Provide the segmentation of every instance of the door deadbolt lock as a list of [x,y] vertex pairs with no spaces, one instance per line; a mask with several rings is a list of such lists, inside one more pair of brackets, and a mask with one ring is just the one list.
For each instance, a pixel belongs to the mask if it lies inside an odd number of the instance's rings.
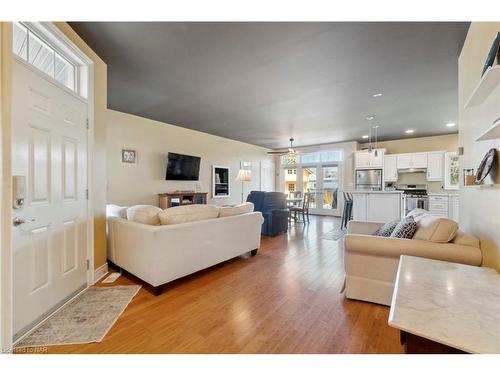
[[19,217],[15,217],[13,220],[13,226],[17,227],[18,226],[23,224],[27,222],[33,222],[36,220],[34,219],[26,219]]

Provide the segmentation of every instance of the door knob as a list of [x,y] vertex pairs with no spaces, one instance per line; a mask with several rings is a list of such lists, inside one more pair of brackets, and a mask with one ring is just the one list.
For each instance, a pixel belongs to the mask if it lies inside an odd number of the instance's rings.
[[26,219],[19,217],[15,217],[13,220],[13,226],[17,227],[18,226],[23,224],[27,222],[33,222],[36,220],[34,219]]

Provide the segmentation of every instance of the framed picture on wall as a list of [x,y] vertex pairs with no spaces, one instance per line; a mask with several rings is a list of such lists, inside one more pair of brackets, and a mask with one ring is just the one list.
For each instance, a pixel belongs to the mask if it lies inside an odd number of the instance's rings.
[[129,149],[122,149],[121,155],[121,159],[123,163],[127,163],[132,164],[136,163],[137,158],[137,154],[135,150]]

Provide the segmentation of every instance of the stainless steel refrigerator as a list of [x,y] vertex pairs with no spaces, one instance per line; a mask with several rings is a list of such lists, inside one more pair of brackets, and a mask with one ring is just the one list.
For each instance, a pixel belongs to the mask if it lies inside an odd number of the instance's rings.
[[356,190],[378,191],[382,190],[382,169],[367,169],[365,170],[356,170],[356,175],[355,186]]

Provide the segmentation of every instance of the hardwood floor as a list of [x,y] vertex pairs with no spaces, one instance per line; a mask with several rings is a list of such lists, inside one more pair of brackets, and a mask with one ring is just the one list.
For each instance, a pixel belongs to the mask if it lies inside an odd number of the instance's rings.
[[[173,283],[157,298],[149,290],[142,288],[101,343],[49,347],[48,353],[402,353],[398,331],[387,325],[389,309],[383,306],[345,299],[340,292],[343,283],[342,242],[321,238],[324,234],[339,226],[339,219],[327,217],[312,217],[310,224],[294,224],[288,235],[273,237],[263,237],[259,253],[254,257],[242,257],[234,259]],[[134,276],[122,276],[113,284],[108,285],[140,283]]]

